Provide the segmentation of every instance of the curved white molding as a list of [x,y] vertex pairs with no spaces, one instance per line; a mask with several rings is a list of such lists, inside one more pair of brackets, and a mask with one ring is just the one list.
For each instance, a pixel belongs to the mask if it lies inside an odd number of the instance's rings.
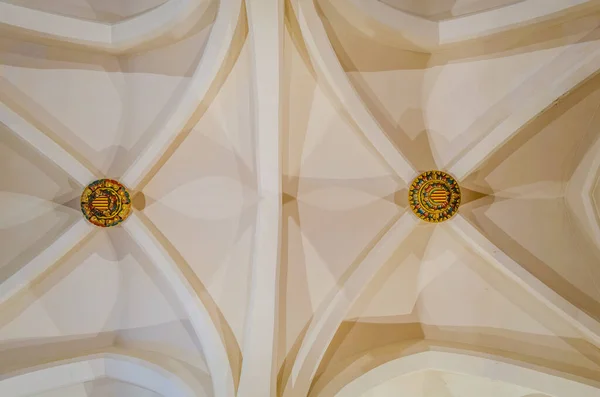
[[280,138],[282,65],[284,33],[284,0],[245,0],[249,25],[249,38],[251,42],[254,82],[253,86],[254,102],[254,129],[256,136],[256,156],[260,201],[258,205],[252,266],[250,297],[246,315],[243,354],[243,361],[238,393],[239,397],[267,396],[276,396],[275,355],[277,321],[277,304],[282,212],[281,191],[282,176]]
[[192,397],[197,395],[193,390],[174,374],[156,365],[141,359],[119,354],[107,353],[78,358],[74,361],[70,360],[55,363],[51,366],[14,376],[2,377],[0,381],[0,395],[7,397],[18,397],[32,395],[103,378],[109,378],[132,384],[152,391],[162,396],[177,397]]
[[407,356],[390,361],[375,368],[344,386],[336,395],[336,397],[353,397],[362,395],[374,386],[401,376],[425,370],[433,370],[474,376],[515,385],[533,390],[556,397],[594,397],[600,395],[600,389],[561,376],[557,374],[549,374],[502,361],[452,352],[428,351]]
[[253,258],[252,263],[251,290],[246,315],[243,352],[243,361],[238,392],[239,397],[265,396],[270,397],[275,396],[276,388],[275,349],[277,341],[276,335],[277,329],[277,303],[279,264],[279,251],[281,236],[281,199],[277,197],[263,197],[258,206]]
[[0,103],[0,123],[4,124],[8,129],[35,148],[39,152],[66,172],[71,177],[77,181],[81,186],[85,186],[98,177],[59,145],[24,119],[3,103]]
[[148,146],[125,173],[122,178],[124,184],[134,190],[155,163],[167,149],[170,144],[183,129],[201,101],[202,101],[221,70],[231,46],[238,23],[242,7],[241,0],[220,0],[219,8],[204,51],[196,69],[178,105]]
[[358,128],[366,137],[377,151],[392,169],[408,185],[417,174],[410,164],[391,142],[372,115],[367,109],[343,69],[332,47],[322,22],[317,12],[313,0],[298,0],[293,3],[303,37],[305,41],[310,57],[318,73],[329,86]]
[[55,241],[38,255],[14,274],[0,284],[0,306],[20,291],[26,288],[34,280],[49,269],[65,255],[73,249],[94,231],[94,227],[83,218],[74,224]]
[[451,228],[467,242],[473,250],[495,267],[499,271],[543,303],[579,331],[593,343],[600,347],[600,323],[573,305],[526,270],[491,242],[461,215],[458,214],[448,222]]
[[[457,179],[463,179],[489,157],[493,151],[517,133],[520,128],[550,105],[600,69],[600,46],[595,42],[584,42],[568,45],[566,50],[552,62],[545,66],[528,81],[510,94],[510,98],[529,97],[535,92],[535,99],[516,109],[506,109],[506,118],[499,123],[483,138],[467,149],[465,153],[446,166]],[[349,0],[362,12],[354,14],[347,5],[347,0],[330,0],[331,4],[367,35],[371,35],[372,28],[361,14],[367,15],[390,28],[402,27],[401,35],[421,47],[431,50],[441,45],[438,30],[445,24],[459,23],[471,29],[471,18],[480,29],[476,34],[484,36],[500,30],[505,30],[532,20],[536,22],[540,19],[560,14],[563,10],[593,2],[589,0],[529,0],[487,11],[454,19],[437,22],[431,21],[405,13],[377,0]],[[416,175],[407,170],[411,167],[389,142],[373,117],[368,111],[346,76],[327,38],[326,32],[311,0],[298,0],[295,6],[299,22],[308,50],[317,70],[324,78],[344,105],[359,127],[396,172],[408,182]],[[548,75],[561,76],[561,80],[553,80],[551,85],[547,81]],[[588,32],[580,33],[582,41]],[[476,24],[480,19],[486,22],[481,25]],[[495,25],[487,22],[495,21]]]
[[[510,94],[509,100],[525,97],[531,98],[524,104],[516,109],[510,108],[505,110],[506,118],[499,123],[488,133],[465,152],[448,167],[450,173],[455,176],[458,180],[462,180],[477,169],[481,164],[493,154],[495,150],[518,133],[523,126],[555,102],[592,76],[600,70],[600,42],[586,42],[569,45],[566,50],[547,65],[543,67],[532,77],[526,81]],[[547,83],[549,75],[555,77],[551,84]]]
[[55,39],[66,42],[81,44],[104,49],[109,48],[112,40],[111,35],[111,25],[107,24],[54,14],[17,5],[4,2],[0,2],[0,24],[16,30],[25,31],[41,37],[49,36]]
[[51,39],[71,44],[82,45],[96,50],[112,52],[123,52],[158,38],[176,29],[178,36],[183,36],[193,25],[192,21],[198,19],[207,9],[211,5],[211,0],[172,0],[135,17],[117,23],[111,24],[80,19],[51,13],[7,3],[0,1],[0,24],[16,30],[26,32],[42,39]]
[[[568,185],[566,195],[566,201],[571,210],[591,236],[594,243],[600,250],[600,216],[594,208],[593,193],[594,186],[598,178],[600,178],[600,139],[598,139],[587,152],[575,171]],[[595,128],[594,124],[590,123],[590,128]],[[600,203],[595,204],[600,206]]]
[[[434,21],[407,13],[390,6],[379,0],[349,0],[360,12],[386,27],[391,29],[416,46],[425,50],[432,51],[442,46],[452,44],[471,39],[479,38],[552,18],[571,8],[594,2],[591,0],[527,0],[501,7],[463,16],[438,21]],[[350,20],[369,37],[372,31],[369,27],[368,22],[359,16],[353,14],[347,5],[342,4],[347,0],[331,0],[340,13]]]
[[214,395],[218,397],[230,397],[234,395],[234,381],[226,346],[206,307],[189,282],[169,254],[155,238],[134,212],[128,218],[123,224],[124,228],[143,250],[159,271],[173,288],[174,292],[181,303],[199,340],[203,350],[212,380]]
[[311,384],[320,363],[332,339],[353,305],[370,282],[416,226],[420,220],[411,212],[405,212],[381,238],[351,274],[341,287],[314,315],[303,340],[293,365],[291,375],[286,386],[284,396],[307,396]]
[[520,2],[482,12],[445,20],[439,21],[439,44],[444,45],[486,36],[541,21],[558,15],[565,10],[588,3],[592,3],[593,0],[526,0]]

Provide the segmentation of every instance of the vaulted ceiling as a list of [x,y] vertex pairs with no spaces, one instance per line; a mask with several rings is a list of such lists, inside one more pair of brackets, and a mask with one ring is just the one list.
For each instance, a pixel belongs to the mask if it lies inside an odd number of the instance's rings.
[[[600,64],[600,0],[150,0],[0,0],[0,396],[228,396],[594,397],[600,395]],[[408,188],[418,173],[437,168],[458,179],[464,200],[456,217],[433,225],[417,219],[408,206]],[[103,177],[118,179],[131,190],[134,213],[119,226],[103,229],[89,224],[80,213],[80,196],[86,184]]]

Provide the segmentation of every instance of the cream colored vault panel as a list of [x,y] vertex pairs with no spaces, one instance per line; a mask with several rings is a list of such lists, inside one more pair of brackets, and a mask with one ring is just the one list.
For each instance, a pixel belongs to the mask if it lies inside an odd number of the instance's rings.
[[569,396],[571,385],[577,388],[578,395],[593,397],[596,393],[596,389],[574,383],[569,380],[556,378],[543,373],[521,368],[510,363],[504,363],[485,358],[463,356],[459,354],[433,351],[416,354],[412,356],[395,360],[366,373],[364,377],[356,379],[335,395],[339,397],[368,396],[388,396],[393,386],[406,389],[418,396],[459,396],[483,395],[509,397],[556,397]]
[[538,393],[534,390],[505,383],[466,375],[427,370],[393,379],[376,386],[360,396],[363,397],[389,397],[403,395],[418,397],[451,397],[455,396],[468,397],[484,396],[493,397],[550,397],[547,395]]
[[127,1],[115,0],[55,0],[51,1],[41,0],[3,0],[4,2],[46,12],[79,18],[104,22],[116,22],[136,15],[147,11],[164,3],[169,0],[131,0]]
[[123,382],[110,379],[101,379],[68,386],[54,390],[33,395],[31,397],[76,397],[113,396],[149,397],[161,397],[161,395],[153,391],[142,388],[142,387]]
[[527,0],[379,0],[395,8],[433,20],[446,19],[454,17],[458,17],[469,14],[477,13],[518,3]]

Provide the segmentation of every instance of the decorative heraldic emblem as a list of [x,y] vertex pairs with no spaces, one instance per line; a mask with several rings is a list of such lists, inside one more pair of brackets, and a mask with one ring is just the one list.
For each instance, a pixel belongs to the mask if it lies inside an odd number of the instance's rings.
[[412,210],[418,217],[425,221],[434,223],[446,221],[455,215],[460,205],[461,197],[461,193],[459,185],[453,177],[446,173],[441,171],[427,171],[418,176],[412,183],[409,190],[409,203]]
[[91,223],[100,227],[109,227],[114,226],[120,223],[128,217],[131,211],[131,201],[129,193],[125,187],[120,183],[114,180],[108,179],[100,179],[89,184],[84,190],[81,196],[81,209],[86,219]]

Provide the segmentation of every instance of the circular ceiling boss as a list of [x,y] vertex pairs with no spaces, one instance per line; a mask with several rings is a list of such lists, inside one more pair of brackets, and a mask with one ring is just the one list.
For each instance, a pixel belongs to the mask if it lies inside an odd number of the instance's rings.
[[109,227],[117,225],[127,218],[131,212],[131,201],[129,193],[125,187],[120,183],[111,179],[100,179],[89,184],[84,190],[81,196],[81,207],[83,214],[88,221],[93,224],[100,227]]
[[412,210],[418,217],[425,221],[435,223],[446,221],[454,216],[458,210],[461,200],[461,193],[459,185],[453,177],[446,173],[441,171],[427,171],[418,176],[412,183],[409,190],[409,203]]

